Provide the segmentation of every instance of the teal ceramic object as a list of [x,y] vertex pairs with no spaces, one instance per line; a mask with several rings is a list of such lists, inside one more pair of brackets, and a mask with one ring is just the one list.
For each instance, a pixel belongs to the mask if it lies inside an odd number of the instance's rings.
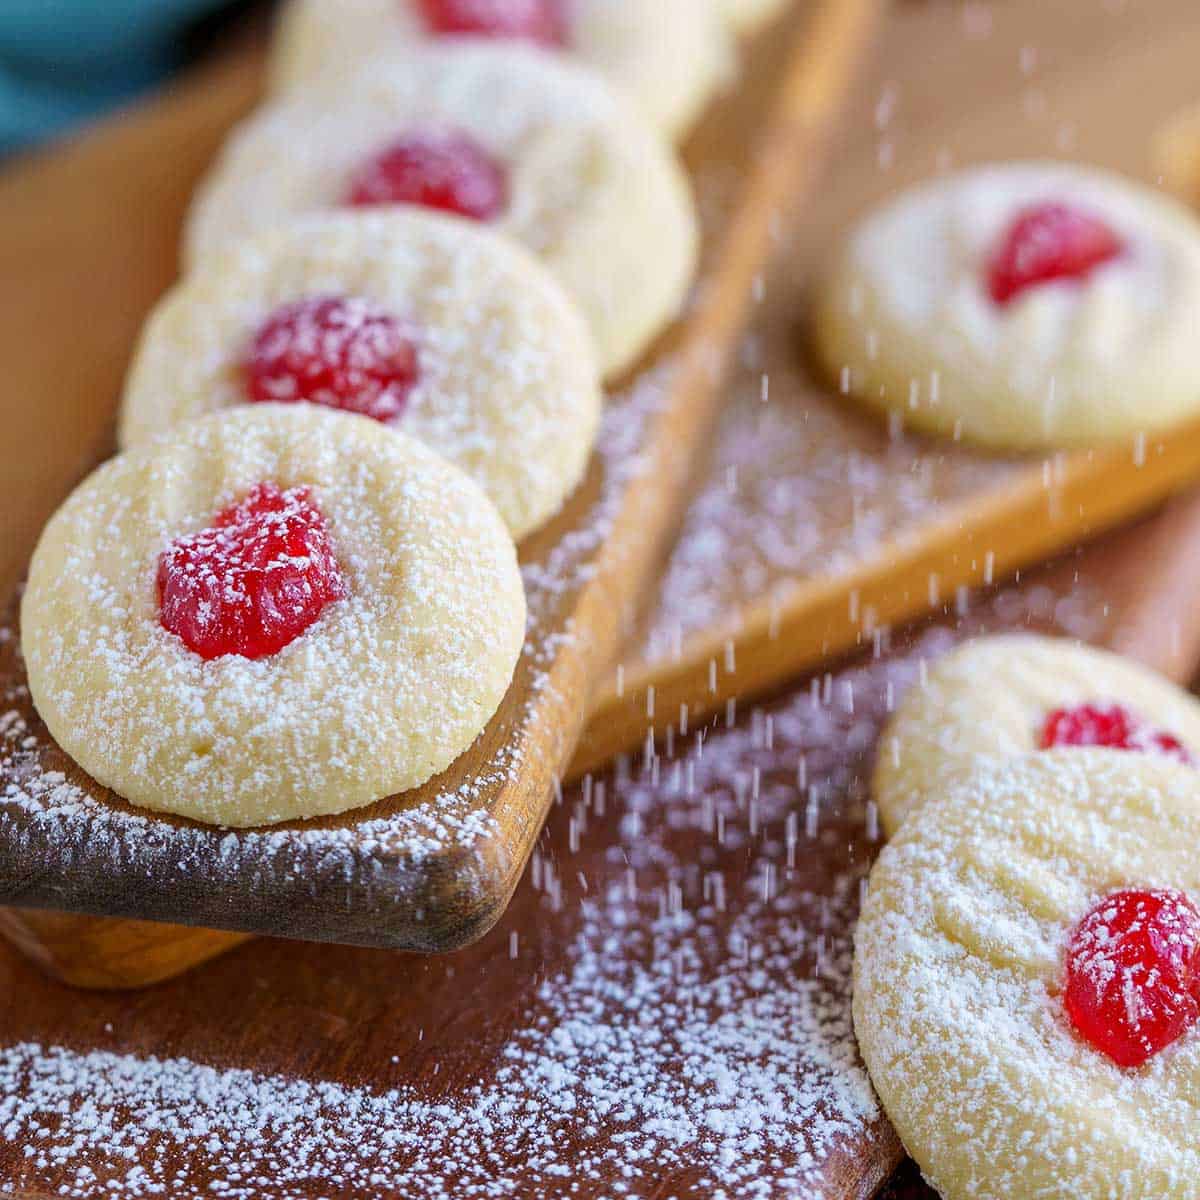
[[0,149],[11,149],[64,129],[77,120],[127,98],[156,81],[176,63],[178,35],[199,16],[223,6],[227,0],[0,0]]

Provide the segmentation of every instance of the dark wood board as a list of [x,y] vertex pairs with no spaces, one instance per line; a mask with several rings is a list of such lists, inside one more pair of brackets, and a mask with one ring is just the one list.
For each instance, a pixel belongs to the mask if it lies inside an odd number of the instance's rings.
[[[715,721],[655,759],[597,775],[562,795],[509,910],[488,937],[456,955],[433,957],[259,939],[178,980],[142,992],[87,995],[55,983],[11,949],[0,949],[0,1182],[21,1197],[133,1195],[158,1182],[177,1200],[216,1193],[259,1197],[716,1196],[867,1198],[900,1161],[900,1148],[867,1089],[848,1025],[849,942],[859,885],[879,842],[865,794],[877,731],[888,706],[928,659],[977,629],[1054,628],[1105,643],[1172,623],[1150,582],[1160,568],[1177,581],[1182,559],[1200,577],[1200,500],[1171,516],[1192,532],[1190,553],[1166,555],[1160,518],[1001,591],[971,597],[964,609],[744,714],[729,728]],[[1155,653],[1198,647],[1194,621]]]

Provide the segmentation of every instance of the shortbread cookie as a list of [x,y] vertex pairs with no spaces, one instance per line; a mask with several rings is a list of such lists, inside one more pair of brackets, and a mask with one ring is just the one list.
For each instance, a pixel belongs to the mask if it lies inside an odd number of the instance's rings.
[[168,295],[149,320],[128,380],[118,432],[126,445],[201,413],[252,401],[305,400],[357,411],[419,438],[467,473],[484,489],[517,539],[555,514],[584,474],[598,423],[602,397],[590,339],[577,310],[551,276],[518,246],[484,229],[418,210],[390,210],[359,214],[320,214],[233,245],[204,262]]
[[790,0],[719,0],[728,25],[739,35],[750,35],[765,27],[770,22],[780,16],[788,4]]
[[1063,639],[1020,634],[978,637],[937,660],[903,698],[880,738],[874,778],[874,794],[885,831],[892,834],[916,808],[940,796],[953,776],[971,769],[980,758],[996,761],[1052,747],[1098,745],[1165,756],[1181,761],[1200,763],[1200,706],[1193,697],[1151,670],[1109,652]]
[[875,1087],[906,1148],[944,1200],[1009,1200],[1038,1197],[1092,1200],[1191,1200],[1200,1170],[1200,860],[1200,775],[1170,760],[1093,749],[1032,754],[961,778],[943,798],[916,812],[882,853],[873,870],[856,934],[854,1020],[860,1047]]
[[[309,88],[317,81],[353,75],[372,54],[409,43],[463,36],[514,39],[564,52],[595,69],[628,96],[651,124],[671,138],[682,137],[730,73],[734,52],[719,10],[722,0],[504,0],[290,0],[281,13],[272,65],[272,82],[281,90]],[[747,7],[760,7],[763,0],[751,0]]]
[[195,203],[188,230],[189,257],[194,263],[234,239],[285,223],[301,214],[356,205],[421,204],[472,217],[518,239],[540,256],[580,305],[593,333],[603,375],[612,378],[633,362],[683,304],[695,267],[699,235],[687,179],[667,148],[598,78],[573,63],[519,45],[476,41],[377,57],[335,92],[313,91],[262,109],[235,134]]
[[483,730],[506,692],[524,637],[525,600],[512,542],[497,512],[473,482],[422,444],[368,419],[311,404],[241,406],[189,422],[120,455],[85,480],[50,520],[35,551],[21,611],[22,643],[33,701],[55,740],[91,776],[134,804],[221,825],[251,826],[350,810],[419,785],[449,765]]
[[852,235],[817,298],[816,345],[833,383],[874,407],[894,413],[917,427],[1002,447],[1032,448],[1087,443],[1159,431],[1200,413],[1200,224],[1184,206],[1148,188],[1099,170],[1046,162],[993,166],[966,171],[906,192],[864,222]]

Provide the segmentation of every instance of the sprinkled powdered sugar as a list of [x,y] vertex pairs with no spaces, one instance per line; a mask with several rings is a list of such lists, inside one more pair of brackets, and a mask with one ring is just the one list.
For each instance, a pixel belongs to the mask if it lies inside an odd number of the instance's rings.
[[[543,984],[530,1023],[504,1045],[493,1080],[449,1097],[430,1099],[408,1086],[384,1092],[203,1066],[192,1061],[15,1045],[0,1052],[0,1124],[7,1139],[26,1145],[30,1175],[56,1163],[88,1161],[64,1194],[91,1195],[98,1173],[112,1195],[206,1194],[202,1178],[212,1176],[211,1194],[246,1197],[312,1195],[308,1182],[381,1196],[512,1196],[515,1175],[544,1184],[626,1177],[628,1194],[640,1195],[664,1173],[699,1162],[715,1195],[776,1195],[773,1185],[752,1182],[765,1170],[796,1187],[815,1177],[835,1143],[856,1134],[877,1111],[865,1074],[856,1061],[845,994],[850,949],[844,937],[824,950],[822,980],[794,978],[820,935],[803,927],[816,898],[792,897],[770,936],[761,938],[762,906],[752,902],[726,933],[735,953],[703,918],[680,912],[645,925],[620,894],[585,909],[570,971]],[[847,884],[827,904],[828,921],[844,928]]]
[[[678,759],[656,758],[634,773],[627,765],[566,795],[512,909],[511,925],[526,930],[546,974],[523,973],[524,986],[493,966],[512,935],[504,924],[478,948],[427,964],[434,977],[472,978],[471,1013],[485,1013],[483,1039],[496,1048],[486,1077],[392,1086],[370,1028],[349,1027],[336,1055],[358,1077],[285,1077],[220,1062],[38,1044],[36,1024],[0,1054],[0,1124],[13,1155],[0,1154],[7,1182],[32,1187],[52,1177],[67,1195],[308,1197],[337,1194],[472,1197],[527,1195],[819,1196],[831,1158],[857,1159],[883,1132],[848,1022],[850,930],[876,834],[865,783],[878,729],[892,701],[958,635],[940,628],[921,637],[910,654],[840,672],[726,730],[696,734]],[[1045,613],[1058,598],[1037,589],[989,601],[969,626]],[[273,1018],[249,997],[246,1025]],[[379,956],[363,956],[355,971],[381,971]],[[320,1025],[297,1034],[318,1052]],[[434,1026],[440,991],[427,982]],[[453,1007],[465,1000],[451,979]],[[455,1046],[429,1047],[453,1059]]]
[[741,365],[713,445],[712,457],[661,580],[642,652],[650,659],[670,657],[691,634],[703,634],[729,620],[747,598],[786,593],[799,580],[838,575],[872,560],[886,544],[918,534],[924,523],[944,516],[948,508],[1010,480],[1020,467],[1013,460],[978,455],[957,446],[933,445],[917,437],[893,435],[829,395],[797,357],[793,307],[779,302],[779,312],[763,311],[760,333],[746,341]]

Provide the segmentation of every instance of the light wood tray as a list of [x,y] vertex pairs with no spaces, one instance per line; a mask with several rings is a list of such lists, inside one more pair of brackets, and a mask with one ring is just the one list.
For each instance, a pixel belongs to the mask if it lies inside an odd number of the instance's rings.
[[[801,197],[816,178],[824,135],[881,6],[879,0],[826,0],[797,14],[755,50],[741,89],[722,100],[689,143],[686,158],[702,202],[705,252],[695,305],[608,405],[593,469],[562,515],[520,547],[530,611],[530,633],[509,694],[480,739],[449,770],[420,789],[339,817],[236,833],[138,812],[88,778],[48,736],[25,690],[15,617],[0,638],[0,691],[4,692],[0,814],[0,900],[13,905],[425,951],[454,949],[485,933],[503,911],[523,870],[585,718],[587,700],[618,646],[621,613],[637,609],[683,506],[686,484],[717,414],[724,370],[777,233],[783,200]],[[32,292],[0,346],[20,394],[26,430],[16,429],[14,489],[29,488],[39,515],[106,443],[124,354],[141,311],[171,275],[180,209],[222,134],[255,97],[260,61],[253,54],[193,84],[166,101],[12,176],[0,192],[6,243],[26,256]],[[7,918],[9,934],[48,962],[56,917]],[[172,965],[214,939],[171,933],[165,958]],[[76,242],[71,224],[85,205],[88,237]],[[144,953],[148,932],[143,926],[125,939]],[[52,272],[37,263],[49,244],[54,247]],[[70,252],[52,241],[64,227]],[[49,469],[22,479],[34,462]]]

